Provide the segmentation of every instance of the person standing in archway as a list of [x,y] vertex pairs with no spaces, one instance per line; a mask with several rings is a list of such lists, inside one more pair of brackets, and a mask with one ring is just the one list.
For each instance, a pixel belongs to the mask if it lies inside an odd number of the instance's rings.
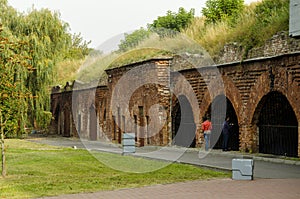
[[227,116],[223,124],[222,131],[223,138],[222,149],[223,151],[227,151],[228,149],[228,144],[230,129],[229,120],[230,120],[229,116]]
[[203,120],[204,122],[202,124],[202,130],[204,134],[205,144],[205,150],[208,151],[210,147],[210,134],[211,136],[212,125],[210,119],[206,117],[204,117]]

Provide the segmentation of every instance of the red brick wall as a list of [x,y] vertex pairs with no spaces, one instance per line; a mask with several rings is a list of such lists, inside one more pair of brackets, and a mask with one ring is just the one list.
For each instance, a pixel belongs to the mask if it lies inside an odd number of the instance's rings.
[[[300,107],[299,103],[300,97],[300,53],[292,53],[269,58],[264,58],[209,67],[183,70],[178,73],[172,73],[171,78],[167,68],[172,65],[172,58],[154,59],[113,69],[107,70],[108,78],[107,86],[77,91],[73,91],[73,102],[79,105],[74,118],[78,117],[79,111],[81,115],[81,126],[80,133],[82,137],[89,138],[90,133],[88,128],[89,110],[90,106],[94,103],[98,118],[98,130],[97,135],[99,139],[105,138],[116,142],[120,142],[121,135],[124,131],[131,132],[137,131],[137,146],[150,145],[166,145],[171,142],[172,126],[171,124],[172,120],[170,113],[176,104],[176,99],[174,95],[170,101],[170,83],[179,85],[171,85],[172,87],[176,87],[176,93],[181,93],[194,92],[196,101],[192,102],[198,104],[199,113],[194,113],[195,124],[200,127],[202,117],[207,111],[210,105],[215,98],[220,95],[225,95],[232,105],[238,118],[240,146],[240,150],[253,152],[258,151],[258,136],[257,132],[258,106],[263,97],[272,91],[277,91],[281,93],[286,97],[295,113],[300,124]],[[154,82],[153,84],[149,83],[142,85],[135,90],[130,97],[128,108],[132,122],[136,118],[137,126],[128,123],[124,124],[124,119],[125,115],[124,110],[119,110],[121,113],[114,112],[111,106],[111,102],[114,90],[121,77],[134,67],[140,67],[146,74],[138,73],[131,77],[132,84],[139,81],[137,77],[142,76],[146,82]],[[70,110],[72,99],[72,92],[68,91],[56,91],[51,95],[52,103],[52,111],[56,119],[52,123],[58,134],[61,128],[63,122],[58,122],[62,119],[57,111]],[[157,104],[165,109],[166,116],[164,124],[161,130],[148,139],[143,137],[147,132],[138,130],[140,126],[145,127],[151,120],[149,111],[152,106]],[[130,84],[122,84],[122,92],[130,91]],[[198,129],[197,143],[203,140],[203,136]],[[161,114],[165,112],[161,110],[153,114],[159,118],[163,118]],[[116,118],[116,122],[122,128],[115,128],[113,118]],[[74,128],[75,124],[72,127],[72,135],[75,136]],[[298,150],[300,155],[300,144],[298,144]],[[185,80],[189,84],[182,84]],[[114,141],[114,131],[116,136]],[[153,70],[150,74],[149,69]],[[120,103],[118,106],[122,107]]]

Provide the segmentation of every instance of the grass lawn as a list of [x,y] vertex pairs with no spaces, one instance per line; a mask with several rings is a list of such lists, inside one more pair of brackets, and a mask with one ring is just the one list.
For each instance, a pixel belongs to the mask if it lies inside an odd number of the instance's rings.
[[[217,178],[225,178],[230,176],[230,174],[203,169],[189,165],[179,164],[172,164],[159,170],[147,173],[130,173],[114,170],[98,161],[95,157],[85,150],[79,149],[75,150],[70,148],[58,147],[34,143],[24,140],[6,140],[7,178],[0,178],[0,198],[34,198],[44,196],[51,196],[65,194],[87,192],[92,192],[104,190],[114,190],[124,188],[130,188],[158,184],[163,184],[193,180]],[[107,160],[111,158],[113,162],[117,159],[125,163],[135,162],[135,164],[147,164],[151,165],[160,164],[162,162],[106,153],[98,153],[97,155]]]

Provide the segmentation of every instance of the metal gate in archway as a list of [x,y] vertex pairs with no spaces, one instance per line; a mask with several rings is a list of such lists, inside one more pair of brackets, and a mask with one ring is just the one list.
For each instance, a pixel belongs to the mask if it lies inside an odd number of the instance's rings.
[[298,157],[298,122],[295,114],[290,104],[285,96],[278,92],[271,92],[262,99],[262,107],[260,112],[258,121],[259,135],[259,152],[269,154],[280,155],[292,157]]
[[92,140],[97,140],[97,119],[95,107],[93,104],[90,107],[89,124],[90,122],[89,127],[89,139]]
[[[228,143],[228,148],[229,150],[238,151],[239,149],[239,128],[237,116],[234,108],[232,104],[229,99],[225,96],[224,95],[220,95],[215,98],[213,102],[215,115],[211,117],[211,104],[206,114],[208,116],[211,118],[213,129],[212,128],[211,143],[215,144],[212,147],[215,149],[221,149],[222,147],[223,139],[222,132],[221,134],[223,123],[224,121],[226,116],[229,116],[231,125],[230,133]],[[223,111],[222,110],[224,109],[224,113],[222,113]]]
[[191,105],[188,100],[184,95],[180,95],[178,98],[178,102],[174,108],[174,112],[172,122],[173,136],[173,144],[178,146],[189,147],[195,147],[196,143],[196,139],[195,135],[196,129],[196,125],[194,121],[193,111]]

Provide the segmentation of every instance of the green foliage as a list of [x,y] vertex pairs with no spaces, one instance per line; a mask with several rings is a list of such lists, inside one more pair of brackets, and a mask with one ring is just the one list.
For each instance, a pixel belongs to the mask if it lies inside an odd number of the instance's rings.
[[79,60],[73,60],[67,59],[69,60],[64,60],[59,62],[55,65],[55,69],[54,69],[57,73],[57,75],[54,82],[54,85],[65,85],[67,81],[68,82],[74,81],[76,79],[76,75],[80,67],[83,63],[83,59]]
[[244,0],[207,0],[206,3],[206,7],[202,9],[202,13],[206,18],[206,22],[207,24],[219,22],[223,20],[233,20],[237,15],[243,11],[244,4]]
[[288,0],[263,0],[261,4],[258,4],[254,10],[255,15],[259,22],[263,24],[267,24],[271,23],[272,19],[272,17],[280,12],[282,12],[282,8],[288,8],[289,2]]
[[168,37],[176,35],[178,31],[179,32],[187,27],[191,22],[194,17],[194,13],[195,13],[194,9],[189,10],[191,11],[186,11],[183,7],[179,8],[178,13],[170,11],[167,11],[167,12],[166,16],[160,16],[155,20],[154,20],[152,24],[148,24],[148,29],[141,28],[129,34],[125,34],[125,39],[120,42],[119,47],[119,51],[121,52],[125,52],[132,49],[137,46],[150,37],[153,32],[157,33],[160,37]]
[[275,34],[281,31],[288,31],[289,19],[289,1],[285,0],[264,0],[266,1],[252,3],[244,7],[243,11],[234,17],[234,25],[232,20],[226,20],[218,21],[215,23],[207,23],[207,17],[198,17],[193,20],[192,23],[184,32],[186,34],[197,42],[208,51],[212,58],[216,58],[220,55],[220,51],[223,50],[225,43],[236,42],[244,49],[244,58],[248,57],[248,52],[255,47],[259,47],[265,44],[265,42]]
[[178,13],[170,11],[167,11],[167,15],[165,16],[160,16],[155,20],[154,20],[152,24],[148,24],[148,28],[153,31],[157,32],[161,37],[168,36],[169,36],[175,33],[175,32],[179,32],[186,28],[191,22],[192,21],[194,17],[195,11],[194,9],[189,10],[191,11],[186,11],[185,9],[181,7],[178,12]]
[[52,113],[48,111],[44,111],[40,114],[42,114],[41,117],[40,128],[43,129],[48,129],[49,126],[52,119]]
[[80,34],[71,35],[69,32],[70,29],[68,24],[62,21],[58,12],[52,12],[47,9],[43,9],[39,10],[33,9],[27,13],[20,13],[8,5],[6,0],[0,0],[0,20],[3,25],[8,30],[10,37],[18,39],[26,43],[26,48],[22,53],[29,57],[28,64],[30,64],[33,68],[32,72],[27,75],[25,80],[22,83],[29,91],[33,96],[27,100],[28,113],[30,126],[37,128],[43,128],[47,122],[49,117],[45,113],[50,110],[50,88],[56,78],[55,65],[59,62],[68,59],[82,59],[91,51],[88,47],[89,42],[83,41],[83,40]]
[[92,41],[88,41],[88,42],[83,39],[80,33],[79,34],[75,34],[75,32],[72,36],[72,41],[71,45],[68,49],[67,54],[66,52],[65,58],[73,60],[74,59],[83,59],[92,52],[92,48],[91,50],[88,46],[91,42]]
[[150,31],[143,28],[139,28],[141,29],[136,30],[133,32],[129,34],[127,33],[125,33],[125,37],[124,40],[121,40],[119,46],[119,50],[124,52],[135,47],[136,46],[142,41],[149,37],[151,33]]
[[26,122],[27,101],[30,96],[30,93],[24,84],[29,74],[29,70],[31,70],[30,59],[25,53],[28,47],[25,43],[16,39],[12,36],[8,30],[3,30],[0,26],[0,71],[1,75],[0,94],[0,109],[2,117],[3,117],[1,127],[4,131],[6,137],[11,137],[21,135],[21,133],[25,131],[24,127]]
[[[253,23],[249,24],[249,26],[245,28],[243,34],[242,34],[236,38],[236,41],[240,42],[244,47],[246,51],[245,56],[251,48],[256,47],[263,45],[266,41],[276,33],[280,31],[287,31],[289,23],[289,1],[285,0],[263,0],[261,3],[257,4],[252,13],[250,13],[253,19]],[[244,22],[243,20],[239,20],[240,24]]]
[[[253,3],[248,6],[241,5],[234,15],[228,16],[230,13],[221,15],[224,17],[221,21],[207,24],[207,17],[197,17],[195,18],[190,15],[192,18],[187,27],[179,30],[184,34],[198,43],[197,50],[201,46],[214,58],[218,57],[220,52],[226,43],[234,42],[238,42],[245,51],[245,58],[250,49],[264,44],[265,41],[279,31],[288,30],[288,17],[289,13],[287,0],[278,0],[270,1],[257,2]],[[127,35],[121,43],[119,52],[115,52],[110,55],[105,57],[99,56],[96,61],[92,61],[90,65],[83,69],[78,76],[81,81],[89,81],[97,79],[106,72],[103,71],[109,67],[114,67],[155,57],[162,56],[167,54],[160,49],[168,50],[171,52],[190,52],[194,54],[202,54],[191,49],[187,49],[185,45],[187,44],[186,40],[177,38],[176,36],[160,38],[156,34],[152,32],[148,35],[148,30],[141,29]],[[174,16],[178,14],[168,11],[167,16],[160,17],[147,27],[151,30],[154,30],[154,24],[159,25],[165,28],[171,28],[172,22],[176,21]],[[237,5],[229,6],[235,1],[222,1],[229,9],[237,8]],[[166,32],[159,33],[160,29],[155,30],[161,35]],[[172,35],[176,29],[169,31]]]
[[83,82],[92,82],[96,80],[99,80],[99,84],[106,83],[105,78],[106,80],[105,71],[114,60],[118,57],[118,53],[112,53],[107,55],[97,54],[93,55],[92,55],[88,57],[82,65],[82,67],[78,70],[77,77],[76,79]]

